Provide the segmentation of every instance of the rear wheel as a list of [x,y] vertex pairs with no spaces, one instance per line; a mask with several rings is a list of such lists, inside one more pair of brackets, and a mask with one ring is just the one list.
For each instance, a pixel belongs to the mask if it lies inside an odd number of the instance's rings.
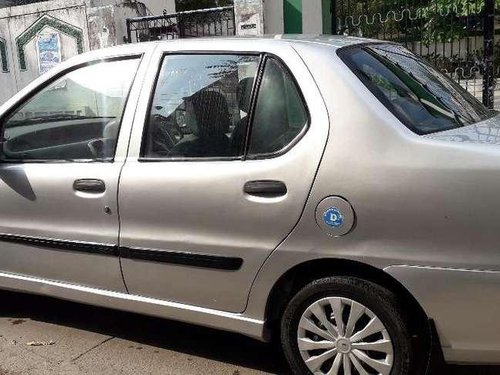
[[329,277],[312,282],[301,289],[289,303],[282,318],[281,325],[281,340],[285,355],[294,374],[357,375],[408,375],[413,365],[412,340],[395,295],[391,292],[371,282],[353,277]]

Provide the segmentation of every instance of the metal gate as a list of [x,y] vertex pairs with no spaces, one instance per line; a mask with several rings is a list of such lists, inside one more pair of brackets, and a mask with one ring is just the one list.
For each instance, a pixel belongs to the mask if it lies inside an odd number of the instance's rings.
[[166,14],[159,16],[152,16],[131,18],[127,19],[127,38],[129,43],[159,40],[210,36],[226,36],[235,35],[235,24],[234,7],[221,7],[209,9],[182,12],[171,14]]
[[424,57],[461,84],[465,88],[490,108],[500,109],[500,87],[495,83],[500,75],[500,21],[495,15],[495,0],[333,0],[332,29],[338,34],[360,36],[399,42],[417,54]]

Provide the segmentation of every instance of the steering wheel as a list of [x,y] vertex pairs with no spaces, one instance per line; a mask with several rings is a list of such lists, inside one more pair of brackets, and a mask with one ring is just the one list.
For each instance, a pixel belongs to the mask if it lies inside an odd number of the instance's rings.
[[173,147],[182,139],[184,138],[184,134],[181,129],[177,122],[160,114],[156,114],[152,116],[152,120],[154,127],[152,139],[153,147],[168,154]]

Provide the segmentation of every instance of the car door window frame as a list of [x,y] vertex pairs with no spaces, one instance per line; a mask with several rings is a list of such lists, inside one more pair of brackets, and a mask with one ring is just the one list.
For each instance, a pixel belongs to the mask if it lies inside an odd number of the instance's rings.
[[5,128],[5,121],[10,118],[12,114],[24,106],[33,98],[56,81],[68,74],[83,68],[104,63],[138,59],[137,68],[131,82],[129,89],[125,98],[122,114],[120,119],[117,139],[113,154],[113,158],[98,160],[100,159],[7,159],[3,160],[3,152],[0,146],[0,163],[15,164],[39,164],[48,163],[52,164],[59,163],[78,163],[82,164],[95,163],[114,163],[118,144],[118,138],[120,134],[124,117],[129,104],[129,100],[141,66],[143,62],[144,53],[138,53],[127,55],[115,56],[91,60],[75,65],[58,73],[38,86],[19,100],[0,117],[0,145],[4,138]]
[[[311,121],[310,112],[307,103],[300,87],[295,77],[283,59],[274,54],[268,52],[246,51],[226,51],[222,50],[212,51],[195,50],[193,51],[168,51],[163,53],[160,59],[154,81],[149,94],[148,105],[141,137],[141,143],[138,160],[140,162],[199,162],[222,161],[240,161],[269,159],[278,157],[286,153],[296,145],[304,136],[310,127]],[[231,157],[166,157],[156,158],[144,156],[150,124],[150,119],[155,95],[165,59],[171,56],[182,56],[184,55],[191,55],[214,56],[225,55],[248,56],[259,56],[259,62],[250,98],[250,105],[248,115],[248,120],[246,125],[243,152],[241,156]],[[248,155],[250,140],[258,97],[260,92],[262,80],[265,72],[266,62],[270,59],[274,59],[287,74],[296,88],[306,114],[307,121],[297,136],[288,144],[283,148],[275,152],[256,155]]]
[[[281,58],[271,53],[266,53],[264,56],[264,60],[259,72],[259,78],[257,83],[256,94],[252,101],[251,114],[252,115],[249,119],[247,126],[247,132],[245,142],[245,147],[244,160],[257,160],[268,159],[278,157],[286,153],[296,145],[300,141],[310,128],[311,120],[310,112],[306,101],[299,84],[291,71]],[[288,75],[296,89],[301,102],[304,108],[307,120],[306,123],[294,139],[281,149],[273,152],[254,155],[249,155],[249,151],[251,139],[251,134],[254,124],[254,118],[257,107],[258,96],[261,94],[261,86],[267,63],[271,59],[277,61],[283,71]]]
[[[149,94],[148,105],[142,133],[140,151],[138,161],[141,162],[180,162],[223,161],[239,161],[244,160],[244,153],[240,156],[212,157],[163,157],[157,158],[145,156],[148,135],[150,128],[150,120],[156,92],[161,75],[165,60],[171,56],[190,56],[194,55],[201,56],[221,56],[225,55],[242,56],[252,56],[259,57],[256,78],[252,88],[250,104],[253,105],[253,100],[256,95],[257,85],[257,78],[260,73],[264,55],[263,53],[252,51],[248,52],[240,51],[203,51],[195,50],[193,51],[172,51],[164,52],[161,57],[159,62],[158,67],[151,90]],[[251,105],[248,115],[250,120],[253,109]]]

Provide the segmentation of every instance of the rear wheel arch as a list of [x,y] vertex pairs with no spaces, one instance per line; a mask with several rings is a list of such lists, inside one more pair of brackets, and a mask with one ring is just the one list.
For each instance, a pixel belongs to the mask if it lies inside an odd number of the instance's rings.
[[382,270],[365,263],[344,259],[323,258],[309,261],[296,265],[281,276],[273,287],[267,301],[265,315],[266,329],[272,339],[279,339],[279,321],[288,303],[299,290],[312,281],[326,277],[337,276],[348,276],[357,277],[372,282],[389,290],[396,294],[403,310],[408,314],[411,324],[412,334],[426,338],[429,334],[428,318],[422,307],[409,291],[397,280]]

